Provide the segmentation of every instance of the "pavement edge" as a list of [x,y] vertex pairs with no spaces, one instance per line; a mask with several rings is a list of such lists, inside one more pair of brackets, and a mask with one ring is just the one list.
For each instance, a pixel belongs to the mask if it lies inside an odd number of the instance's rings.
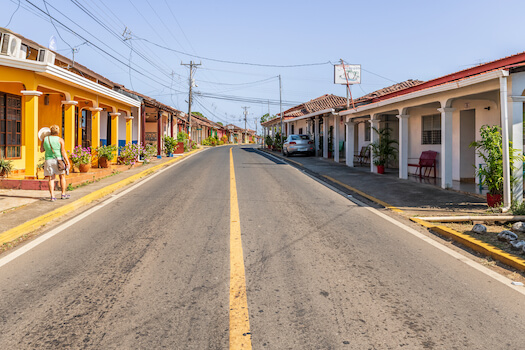
[[205,149],[197,149],[189,152],[180,157],[175,158],[164,163],[156,165],[137,174],[131,176],[120,181],[95,191],[70,203],[38,217],[30,220],[20,225],[0,233],[0,245],[11,242],[21,237],[26,234],[30,233],[52,221],[53,220],[63,216],[72,211],[80,208],[106,196],[140,179],[169,166],[183,159]]

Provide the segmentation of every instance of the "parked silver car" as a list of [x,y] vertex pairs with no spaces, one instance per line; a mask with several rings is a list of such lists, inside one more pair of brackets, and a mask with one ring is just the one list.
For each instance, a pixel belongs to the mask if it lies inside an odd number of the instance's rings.
[[303,153],[301,154],[314,155],[314,143],[310,136],[306,134],[293,134],[288,136],[283,145],[283,152],[285,156],[290,156],[288,155]]

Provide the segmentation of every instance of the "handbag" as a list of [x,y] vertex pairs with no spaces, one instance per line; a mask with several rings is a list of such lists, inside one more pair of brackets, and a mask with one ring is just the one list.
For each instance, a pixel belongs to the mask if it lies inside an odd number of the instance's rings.
[[53,155],[55,159],[57,162],[57,167],[59,171],[65,171],[67,168],[65,161],[62,159],[58,159],[55,154],[55,151],[52,146],[48,138],[48,142],[51,147],[53,151]]

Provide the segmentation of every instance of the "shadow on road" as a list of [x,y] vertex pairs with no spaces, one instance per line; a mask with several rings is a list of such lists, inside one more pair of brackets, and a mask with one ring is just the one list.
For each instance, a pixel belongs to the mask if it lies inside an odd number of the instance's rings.
[[261,152],[254,148],[240,148],[243,150],[247,152],[254,153],[256,153],[261,156],[266,158],[274,163],[279,165],[283,165],[287,164],[287,163],[274,157],[267,154],[263,152]]

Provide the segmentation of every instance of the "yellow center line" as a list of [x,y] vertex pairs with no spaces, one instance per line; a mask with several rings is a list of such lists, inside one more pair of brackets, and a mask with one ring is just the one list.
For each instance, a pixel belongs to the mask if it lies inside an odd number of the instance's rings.
[[240,219],[233,158],[232,149],[230,147],[230,251],[230,290],[229,337],[230,349],[252,349],[246,289],[246,283],[241,236]]

